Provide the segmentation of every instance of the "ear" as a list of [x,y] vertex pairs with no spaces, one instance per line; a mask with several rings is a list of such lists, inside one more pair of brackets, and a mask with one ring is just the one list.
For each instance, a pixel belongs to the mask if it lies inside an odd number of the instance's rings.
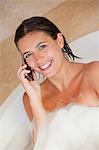
[[57,36],[57,42],[60,48],[63,48],[64,46],[64,41],[62,33],[58,33]]

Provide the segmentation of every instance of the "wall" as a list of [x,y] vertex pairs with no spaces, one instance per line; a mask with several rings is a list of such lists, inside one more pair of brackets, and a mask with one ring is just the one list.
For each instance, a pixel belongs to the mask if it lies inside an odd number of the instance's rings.
[[[99,30],[99,1],[97,0],[66,0],[64,3],[52,10],[45,14],[45,16],[49,18],[54,22],[56,23],[56,24],[62,31],[66,37],[67,41],[70,42],[86,34],[94,31]],[[19,56],[19,54],[13,42],[13,35],[11,35],[11,36],[1,42],[0,47],[0,64],[3,64],[1,65],[0,66],[0,103],[2,104],[7,96],[11,93],[11,92],[19,83],[19,82],[16,75],[17,70],[20,63]]]

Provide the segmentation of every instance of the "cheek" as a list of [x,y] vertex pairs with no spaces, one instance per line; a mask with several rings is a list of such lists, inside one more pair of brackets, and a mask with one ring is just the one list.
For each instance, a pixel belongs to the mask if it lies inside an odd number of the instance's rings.
[[54,49],[50,52],[50,55],[55,58],[60,57],[62,55],[61,50],[62,49],[56,48]]
[[28,60],[27,63],[31,68],[35,68],[36,64],[35,66],[35,62],[32,58],[31,60]]
[[47,52],[48,56],[54,57],[57,53],[57,51],[56,47],[51,47]]
[[37,67],[36,63],[32,62],[28,65],[34,70],[35,70],[35,71],[40,73],[40,69]]

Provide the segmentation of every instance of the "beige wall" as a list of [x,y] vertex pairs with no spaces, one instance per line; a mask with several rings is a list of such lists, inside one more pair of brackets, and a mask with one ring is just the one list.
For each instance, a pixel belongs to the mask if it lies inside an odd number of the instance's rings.
[[[66,37],[67,41],[70,42],[80,37],[81,36],[94,31],[99,30],[99,1],[97,0],[66,0],[65,2],[56,8],[48,12],[45,16],[51,19],[61,30]],[[16,75],[17,70],[20,63],[20,60],[18,51],[17,51],[13,41],[13,35],[7,39],[2,41],[0,45],[0,101],[1,105],[3,103],[5,99],[18,84],[19,82]]]
[[23,0],[2,0],[0,2],[0,104],[2,104],[6,98],[16,86],[19,83],[16,74],[16,72],[20,62],[19,61],[19,54],[15,47],[13,40],[13,37],[15,30],[22,20],[23,20],[28,17],[30,17],[36,15],[41,15],[41,16],[47,12],[58,6],[63,2],[66,0],[63,0]]
[[59,7],[58,7],[52,11],[51,11],[44,16],[46,16],[52,20],[52,21],[56,23],[66,37],[69,43],[70,42],[86,34],[94,31],[99,29],[99,0],[66,0],[66,2]]

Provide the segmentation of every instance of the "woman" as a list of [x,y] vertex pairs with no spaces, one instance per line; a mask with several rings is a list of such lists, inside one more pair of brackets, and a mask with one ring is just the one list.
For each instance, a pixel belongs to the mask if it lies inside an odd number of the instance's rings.
[[[24,94],[23,99],[26,111],[31,122],[34,118],[35,123],[34,138],[36,143],[34,148],[39,150],[44,149],[53,150],[73,150],[82,149],[87,150],[99,148],[97,144],[97,138],[99,138],[99,134],[96,134],[96,130],[99,131],[99,128],[97,122],[99,112],[98,108],[99,104],[99,85],[97,84],[99,81],[99,62],[92,62],[87,64],[77,63],[68,60],[78,58],[72,52],[68,44],[67,44],[64,36],[61,32],[51,21],[46,18],[42,17],[33,17],[23,21],[21,25],[17,28],[15,36],[15,43],[17,47],[20,52],[25,64],[20,67],[17,74],[24,87],[26,92]],[[72,133],[78,129],[75,124],[81,117],[76,121],[74,116],[79,116],[83,111],[87,113],[88,118],[84,117],[85,121],[89,119],[89,122],[78,122],[77,126],[81,128],[79,136],[78,132]],[[43,75],[46,79],[40,85],[36,79],[36,72]],[[28,79],[28,74],[31,71],[26,69],[28,65],[30,67],[34,76],[34,80]],[[95,140],[96,136],[96,141],[90,145],[91,141],[90,136]],[[96,123],[96,127],[93,125],[90,129],[90,123]],[[79,143],[79,140],[82,135],[85,140],[82,144],[82,137]],[[84,127],[83,123],[89,128],[82,128]],[[88,131],[92,131],[91,134],[86,132]],[[50,112],[54,112],[54,116],[49,114],[53,114]],[[47,135],[43,139],[42,135]],[[76,136],[77,133],[77,137],[75,139],[74,135]],[[42,143],[44,147],[41,148]],[[54,119],[48,119],[52,117]],[[74,140],[77,139],[77,141]]]

